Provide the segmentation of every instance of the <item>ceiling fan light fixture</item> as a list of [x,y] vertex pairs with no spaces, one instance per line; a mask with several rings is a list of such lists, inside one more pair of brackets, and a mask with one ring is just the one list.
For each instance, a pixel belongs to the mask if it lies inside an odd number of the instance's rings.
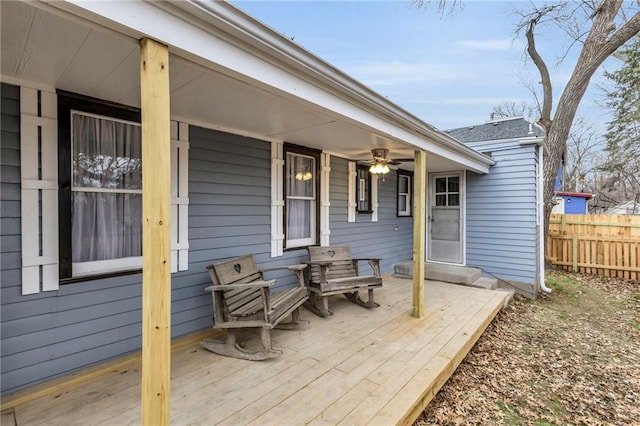
[[373,174],[385,174],[389,172],[390,170],[388,166],[384,163],[380,162],[376,162],[370,167],[369,172]]

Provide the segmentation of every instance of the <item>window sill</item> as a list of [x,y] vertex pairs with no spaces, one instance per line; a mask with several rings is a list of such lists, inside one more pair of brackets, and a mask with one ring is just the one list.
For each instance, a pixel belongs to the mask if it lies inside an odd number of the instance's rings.
[[301,246],[289,247],[284,247],[283,250],[285,252],[290,252],[298,250],[305,250],[309,247],[318,247],[321,245],[318,243],[312,243]]
[[114,272],[102,273],[91,275],[87,275],[65,278],[61,278],[59,281],[59,285],[72,284],[81,282],[90,281],[111,278],[129,275],[140,274],[142,273],[142,269],[134,269],[130,270],[126,270]]

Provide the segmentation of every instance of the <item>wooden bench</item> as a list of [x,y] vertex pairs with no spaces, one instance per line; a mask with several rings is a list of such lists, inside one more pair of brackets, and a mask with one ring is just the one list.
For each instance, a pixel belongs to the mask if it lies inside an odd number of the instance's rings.
[[[272,347],[270,330],[274,328],[292,329],[300,323],[299,317],[300,307],[308,298],[308,293],[304,283],[304,272],[306,264],[264,269],[258,269],[253,256],[247,255],[207,266],[213,285],[205,288],[212,293],[213,303],[213,328],[227,330],[226,341],[222,342],[209,339],[201,341],[202,346],[215,353],[236,358],[251,360],[262,360],[280,355],[283,351]],[[276,280],[264,280],[264,271],[287,270],[294,272],[298,280],[297,287],[277,292],[272,290]],[[238,339],[238,332],[248,328],[259,328],[262,348],[258,351],[249,351],[242,347]],[[290,313],[293,321],[280,324]]]
[[[382,287],[382,281],[379,263],[380,259],[376,258],[356,259],[352,258],[350,248],[346,247],[328,246],[324,247],[310,246],[308,250],[310,260],[306,262],[310,267],[308,271],[307,284],[309,291],[309,299],[304,306],[321,317],[333,315],[328,306],[328,296],[342,294],[351,302],[367,308],[371,308],[380,306],[374,300],[374,289]],[[367,261],[373,272],[373,275],[359,275],[358,261]],[[364,302],[359,296],[357,292],[368,290],[368,301]],[[319,298],[322,302],[322,306],[317,302]]]

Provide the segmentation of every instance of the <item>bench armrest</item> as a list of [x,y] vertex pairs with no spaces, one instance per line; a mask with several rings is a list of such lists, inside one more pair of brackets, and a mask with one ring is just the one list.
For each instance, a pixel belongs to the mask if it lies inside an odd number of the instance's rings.
[[328,266],[333,264],[333,262],[329,261],[304,261],[304,263],[310,266],[316,265],[319,266]]
[[263,281],[254,281],[249,283],[235,284],[213,285],[206,288],[205,287],[205,291],[222,291],[234,289],[239,289],[262,288],[270,288],[276,281],[274,278],[273,280]]
[[368,262],[368,263],[376,277],[380,277],[381,276],[380,267],[380,258],[353,258],[352,261],[359,275],[358,264],[359,261],[364,261]]
[[298,271],[303,270],[308,267],[307,266],[306,264],[295,264],[297,265],[292,265],[276,267],[273,267],[262,269],[261,272],[268,272],[277,270],[281,270]]

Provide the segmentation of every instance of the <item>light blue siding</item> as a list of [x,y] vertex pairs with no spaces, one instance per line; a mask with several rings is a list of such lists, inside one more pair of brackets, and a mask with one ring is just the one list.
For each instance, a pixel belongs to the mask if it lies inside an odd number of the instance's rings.
[[517,141],[512,142],[475,142],[466,144],[480,152],[491,152],[496,163],[491,169],[489,174],[482,175],[467,172],[466,225],[466,265],[482,268],[486,276],[494,275],[506,280],[527,284],[531,289],[530,293],[534,295],[538,261],[538,237],[536,191],[537,146],[533,145],[522,145]]
[[397,217],[397,175],[393,170],[383,178],[378,178],[378,222],[371,222],[371,214],[357,214],[355,223],[347,223],[348,187],[348,160],[332,156],[331,167],[330,198],[331,202],[330,213],[331,232],[330,241],[332,245],[350,245],[353,257],[381,257],[381,268],[384,273],[391,272],[394,263],[412,258],[413,230],[413,222],[411,217]]
[[[141,275],[137,274],[62,285],[58,291],[22,296],[21,289],[19,87],[2,84],[1,149],[0,273],[2,394],[137,350],[141,347]],[[286,251],[283,257],[271,258],[270,251],[270,166],[270,143],[263,141],[191,126],[189,162],[189,270],[172,275],[172,336],[175,337],[210,327],[212,314],[210,295],[203,290],[211,283],[205,266],[221,259],[252,253],[260,265],[265,267],[298,263],[307,258],[305,249]],[[396,217],[396,178],[392,171],[379,186],[379,222],[371,223],[369,215],[358,217],[358,223],[347,223],[347,193],[348,161],[332,156],[330,184],[330,244],[350,245],[356,257],[382,257],[382,270],[389,273],[394,262],[411,258],[412,242],[412,219]],[[292,284],[293,278],[286,274],[273,274],[281,287]]]

